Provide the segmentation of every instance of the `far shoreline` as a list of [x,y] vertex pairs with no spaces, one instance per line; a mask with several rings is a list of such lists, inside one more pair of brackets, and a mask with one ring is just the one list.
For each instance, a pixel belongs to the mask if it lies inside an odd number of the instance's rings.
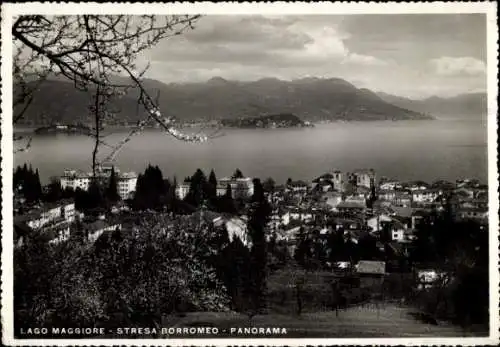
[[[203,127],[207,129],[219,128],[220,129],[241,129],[252,130],[261,129],[259,130],[267,129],[271,130],[286,129],[303,129],[312,128],[317,125],[323,125],[333,123],[364,123],[368,124],[373,123],[382,123],[380,122],[389,123],[403,122],[440,121],[448,121],[481,120],[484,119],[454,118],[445,117],[441,118],[433,117],[434,118],[422,119],[378,119],[350,120],[338,119],[332,120],[310,121],[310,122],[313,127],[309,126],[301,126],[279,127],[274,128],[272,127],[248,127],[226,126],[218,126],[208,123],[187,123],[183,124],[178,128],[185,129]],[[13,133],[20,133],[33,132],[42,127],[46,127],[49,125],[41,124],[39,125],[17,125],[13,126]],[[136,125],[106,125],[104,129],[124,130],[136,128]],[[148,130],[162,129],[161,126],[145,126],[144,128]],[[64,131],[54,131],[53,134],[58,133],[67,133]]]

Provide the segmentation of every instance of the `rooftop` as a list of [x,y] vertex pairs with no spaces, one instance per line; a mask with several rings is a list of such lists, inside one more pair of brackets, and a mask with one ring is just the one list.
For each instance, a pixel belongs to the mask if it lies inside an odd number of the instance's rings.
[[365,208],[365,204],[361,202],[357,201],[343,201],[338,204],[337,208]]
[[357,169],[353,171],[353,173],[358,174],[369,174],[374,175],[375,173],[376,172],[372,169]]
[[298,181],[293,181],[289,184],[291,185],[289,186],[300,187],[308,186],[308,182],[307,184],[306,182],[301,180],[296,180]]
[[[101,220],[97,220],[91,223],[86,223],[85,226],[86,229],[92,231],[96,231],[101,230],[108,227],[113,226],[113,224],[105,222],[106,221]],[[118,226],[116,223],[115,225]]]
[[42,205],[41,210],[46,211],[56,208],[60,208],[61,207],[70,205],[74,205],[74,201],[71,199],[64,199],[54,202],[46,202]]
[[383,261],[374,261],[360,260],[357,265],[357,272],[363,274],[367,274],[384,275],[385,273],[385,262]]
[[219,182],[251,182],[253,178],[249,177],[237,178],[229,177],[224,177],[219,180]]
[[126,172],[118,175],[119,179],[131,179],[136,178],[139,176],[134,172]]

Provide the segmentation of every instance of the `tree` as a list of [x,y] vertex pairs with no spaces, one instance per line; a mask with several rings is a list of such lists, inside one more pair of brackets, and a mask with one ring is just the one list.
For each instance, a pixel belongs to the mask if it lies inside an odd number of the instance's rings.
[[249,233],[252,243],[251,253],[250,257],[251,261],[250,274],[250,296],[252,301],[253,309],[257,312],[265,307],[264,296],[266,288],[267,255],[266,234],[266,229],[272,210],[268,202],[264,197],[263,194],[258,194],[256,198],[261,198],[256,201],[256,205],[251,212],[250,218],[248,224]]
[[328,236],[327,241],[327,246],[329,250],[329,261],[333,263],[337,261],[346,261],[347,257],[345,246],[345,241],[343,236],[343,232],[336,231],[332,231]]
[[262,183],[264,191],[269,193],[274,191],[275,187],[275,182],[273,178],[269,177]]
[[154,209],[159,210],[163,208],[167,201],[168,186],[166,181],[163,178],[162,172],[158,166],[153,166],[149,164],[144,173],[138,176],[135,195],[132,203],[135,209],[143,210],[146,209]]
[[213,199],[216,198],[217,194],[217,184],[218,184],[216,176],[214,171],[213,168],[210,172],[208,180],[208,197],[209,199]]
[[120,196],[118,192],[117,181],[117,179],[115,171],[114,166],[112,166],[112,170],[110,175],[109,182],[106,192],[106,197],[109,201],[114,202],[120,200]]
[[168,208],[170,212],[176,213],[178,208],[178,199],[176,191],[177,187],[177,180],[175,176],[174,177],[173,182],[170,186],[168,190],[166,202]]
[[251,201],[254,202],[259,203],[265,200],[264,191],[263,187],[261,183],[260,179],[256,178],[254,179],[253,180],[253,185],[254,193],[253,193]]
[[219,265],[219,273],[222,278],[227,289],[231,297],[233,310],[234,309],[241,312],[249,308],[248,291],[249,293],[249,278],[248,276],[250,268],[250,253],[248,249],[243,243],[239,237],[234,236],[233,239],[226,248],[222,250]]
[[[158,326],[163,314],[188,311],[223,311],[229,307],[229,299],[223,284],[217,277],[216,269],[209,261],[219,245],[213,243],[208,230],[200,230],[196,233],[187,226],[183,232],[164,234],[159,233],[168,221],[166,215],[158,214],[156,218],[140,219],[136,225],[138,234],[116,231],[104,234],[92,245],[83,246],[70,243],[61,247],[51,247],[45,243],[29,242],[24,250],[16,250],[14,278],[16,328],[28,323],[39,326],[104,326],[108,325],[121,326]],[[51,316],[49,312],[58,312]]]
[[191,178],[189,191],[185,199],[186,202],[196,207],[200,206],[207,197],[207,180],[205,175],[201,169],[197,169],[193,176]]
[[38,200],[42,197],[43,191],[40,179],[38,168],[37,167],[35,174],[35,183],[34,187],[36,199]]
[[91,179],[88,190],[86,194],[88,198],[88,204],[87,208],[90,209],[94,209],[98,208],[103,207],[105,201],[104,198],[104,190],[102,186],[100,181],[97,179]]
[[230,184],[227,184],[225,193],[221,198],[219,201],[219,208],[220,212],[231,213],[229,214],[234,214],[238,211],[237,210],[232,194],[232,189]]
[[[96,140],[92,156],[94,176],[97,163],[98,147],[104,144],[113,148],[107,159],[113,160],[115,156],[131,137],[141,132],[146,122],[150,118],[161,126],[169,135],[184,141],[204,142],[209,138],[204,135],[187,135],[174,127],[172,118],[162,116],[158,106],[143,86],[142,79],[148,67],[137,67],[136,62],[141,53],[153,47],[166,38],[182,34],[185,30],[194,28],[194,23],[201,17],[197,15],[182,15],[160,16],[149,15],[137,16],[115,15],[78,15],[62,16],[20,15],[13,20],[12,33],[14,43],[13,78],[16,84],[14,91],[14,110],[13,123],[16,124],[23,116],[36,95],[36,90],[52,75],[62,76],[74,84],[78,90],[95,93],[94,102],[90,113],[94,115],[94,130],[82,132]],[[125,138],[114,145],[110,145],[103,141],[101,132],[104,119],[117,113],[109,109],[109,100],[126,95],[132,89],[138,96],[138,103],[147,111],[147,119],[141,120],[137,125]],[[30,139],[25,147],[15,151],[26,151],[31,143]],[[15,141],[25,140],[23,136],[16,136]],[[117,79],[118,74],[127,78]]]
[[42,188],[38,171],[38,168],[34,172],[30,163],[29,169],[26,164],[22,167],[18,166],[14,172],[13,179],[13,184],[15,191],[20,192],[25,198],[27,203],[33,203],[39,201],[42,197]]
[[244,176],[241,171],[241,170],[237,168],[233,174],[232,177],[234,179],[244,178]]
[[50,202],[57,201],[61,199],[63,193],[60,181],[57,177],[52,177],[48,186],[47,187],[47,192],[44,197],[44,200]]

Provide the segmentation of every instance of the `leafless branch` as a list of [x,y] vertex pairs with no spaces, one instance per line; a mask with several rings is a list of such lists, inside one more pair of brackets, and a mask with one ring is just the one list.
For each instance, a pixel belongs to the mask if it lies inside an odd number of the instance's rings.
[[[92,135],[96,142],[93,153],[93,166],[97,165],[98,146],[102,143],[100,131],[103,117],[113,113],[103,109],[103,103],[109,103],[111,95],[118,97],[125,95],[131,88],[138,89],[139,93],[138,103],[142,105],[148,113],[148,118],[152,118],[169,134],[179,140],[191,142],[203,142],[212,137],[199,133],[188,135],[175,128],[173,118],[162,117],[158,104],[158,100],[154,101],[143,86],[142,79],[148,67],[138,71],[135,63],[139,54],[167,38],[181,34],[186,30],[194,28],[194,23],[201,17],[197,15],[183,15],[161,16],[145,15],[141,16],[105,15],[54,16],[27,15],[16,18],[12,31],[15,43],[19,44],[14,61],[14,72],[16,80],[21,87],[21,92],[16,99],[16,105],[23,105],[13,120],[16,124],[23,116],[33,100],[33,93],[50,74],[61,75],[72,81],[77,89],[89,91],[92,87],[96,89],[96,98],[93,111],[96,133]],[[142,131],[148,119],[144,119],[138,122],[138,126],[113,148],[111,160],[131,138]],[[130,82],[117,81],[116,75],[125,75]],[[36,82],[30,81],[34,75]]]

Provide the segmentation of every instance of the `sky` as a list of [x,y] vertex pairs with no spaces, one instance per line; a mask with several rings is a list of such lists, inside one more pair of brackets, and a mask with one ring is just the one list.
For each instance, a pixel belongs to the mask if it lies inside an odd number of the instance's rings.
[[163,41],[142,56],[141,60],[151,62],[148,76],[164,82],[194,82],[205,81],[216,76],[231,80],[247,81],[270,77],[288,80],[312,76],[325,78],[334,77],[344,78],[358,87],[414,98],[425,98],[433,95],[450,96],[462,93],[486,91],[486,14],[371,14],[367,15],[313,15],[259,16],[211,15],[200,18],[193,29],[183,34]]

